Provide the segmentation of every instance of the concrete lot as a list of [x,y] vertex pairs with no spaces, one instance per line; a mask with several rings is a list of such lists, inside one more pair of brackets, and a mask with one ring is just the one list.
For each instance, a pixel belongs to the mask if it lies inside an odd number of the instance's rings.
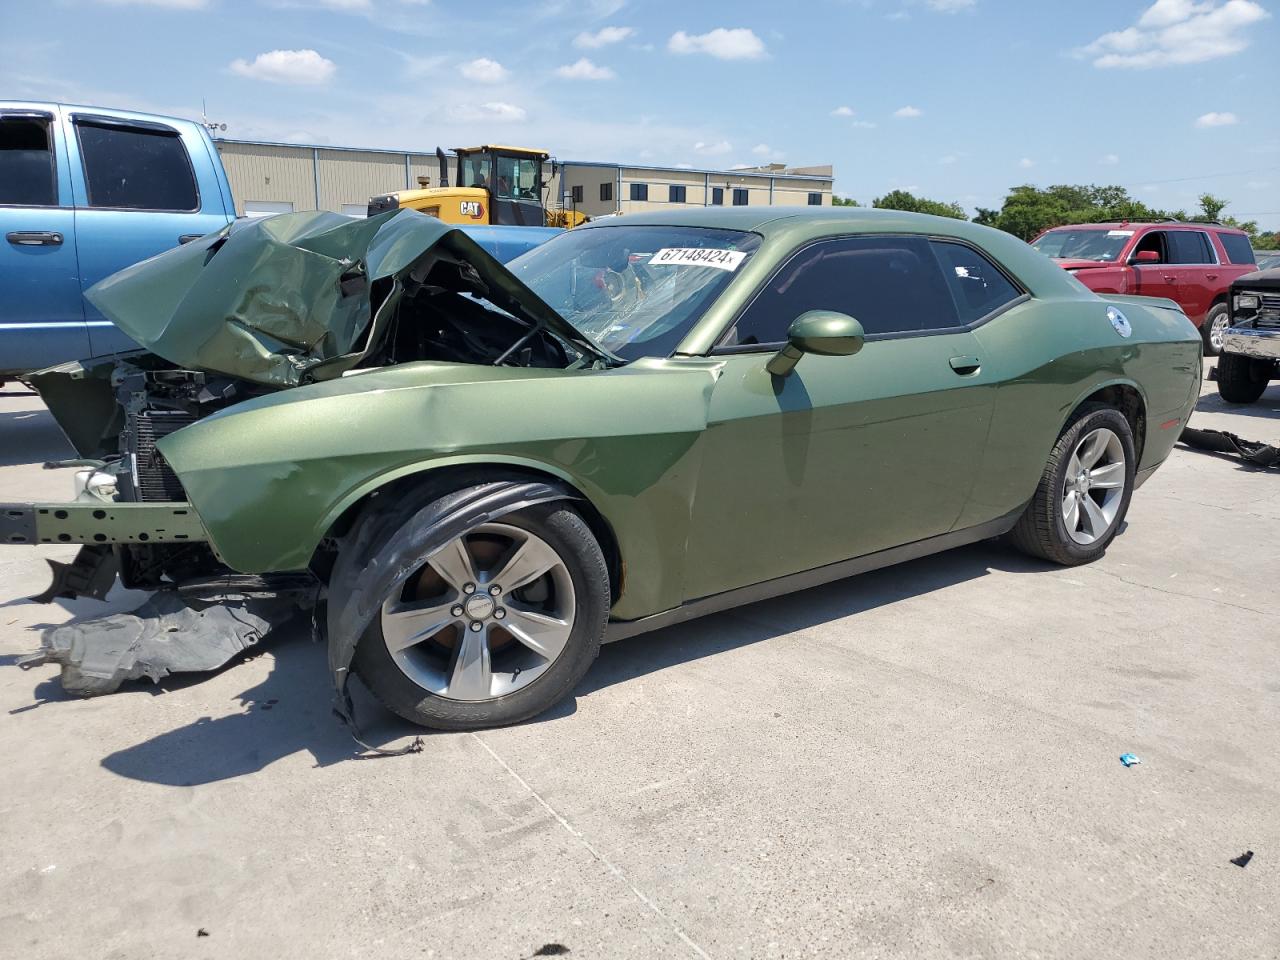
[[[69,611],[20,600],[46,585],[38,554],[71,555],[69,549],[0,548],[0,710],[6,771],[0,797],[0,955],[15,957],[348,957],[523,958],[557,943],[577,957],[1277,957],[1280,939],[1280,475],[1181,447],[1134,499],[1127,528],[1101,563],[1068,571],[1033,562],[991,542],[609,646],[571,702],[535,723],[473,735],[428,735],[420,755],[354,760],[353,743],[329,714],[323,649],[299,634],[221,672],[80,702],[63,697],[51,666],[21,673],[12,662],[39,644],[34,627],[65,620]],[[13,385],[0,391],[0,500],[66,497],[70,476],[40,471],[39,461],[68,453],[39,401]],[[1280,387],[1249,409],[1226,411],[1209,382],[1193,423],[1280,443]],[[375,742],[398,745],[412,732],[360,697]],[[1245,870],[1228,862],[1249,848],[1257,854]],[[1128,770],[1117,759],[1128,750],[1144,762]]]

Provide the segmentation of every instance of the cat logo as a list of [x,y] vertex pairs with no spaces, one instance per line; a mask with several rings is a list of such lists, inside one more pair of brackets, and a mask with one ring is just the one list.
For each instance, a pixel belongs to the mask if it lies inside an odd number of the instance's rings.
[[484,214],[483,204],[478,201],[460,201],[460,216],[469,217],[475,219],[481,219]]

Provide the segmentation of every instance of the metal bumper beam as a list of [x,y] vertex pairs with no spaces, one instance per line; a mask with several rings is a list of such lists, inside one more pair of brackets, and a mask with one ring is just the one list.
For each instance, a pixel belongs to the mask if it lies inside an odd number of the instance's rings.
[[98,544],[199,542],[209,540],[205,528],[188,502],[111,503],[69,502],[65,503],[0,503],[0,544],[50,544],[65,543]]
[[1259,329],[1244,327],[1231,327],[1225,333],[1223,339],[1223,351],[1263,360],[1280,360],[1280,329],[1270,328]]

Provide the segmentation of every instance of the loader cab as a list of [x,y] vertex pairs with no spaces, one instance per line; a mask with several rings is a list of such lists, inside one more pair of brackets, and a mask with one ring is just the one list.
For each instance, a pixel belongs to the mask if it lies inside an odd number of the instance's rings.
[[549,157],[548,152],[517,147],[487,146],[455,148],[457,159],[456,185],[463,188],[478,188],[487,191],[489,199],[486,223],[498,225],[542,226],[547,222],[543,198],[543,164]]

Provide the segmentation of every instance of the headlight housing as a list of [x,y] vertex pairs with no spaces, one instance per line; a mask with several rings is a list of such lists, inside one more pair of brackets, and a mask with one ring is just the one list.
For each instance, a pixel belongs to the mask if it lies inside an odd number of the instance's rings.
[[1234,296],[1234,310],[1238,312],[1252,312],[1257,310],[1260,305],[1260,297],[1256,294],[1241,293]]

